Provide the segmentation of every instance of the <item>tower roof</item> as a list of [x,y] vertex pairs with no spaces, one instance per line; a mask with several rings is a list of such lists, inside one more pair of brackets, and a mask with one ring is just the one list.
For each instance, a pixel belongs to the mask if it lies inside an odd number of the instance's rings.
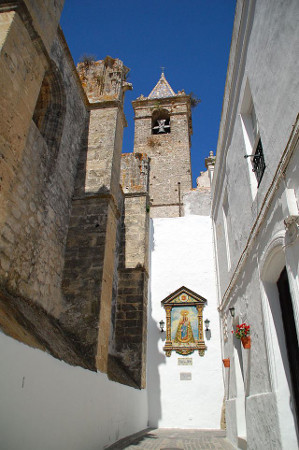
[[176,95],[171,87],[167,81],[164,74],[164,71],[162,71],[161,76],[158,82],[151,92],[148,97],[148,99],[162,98],[171,97]]

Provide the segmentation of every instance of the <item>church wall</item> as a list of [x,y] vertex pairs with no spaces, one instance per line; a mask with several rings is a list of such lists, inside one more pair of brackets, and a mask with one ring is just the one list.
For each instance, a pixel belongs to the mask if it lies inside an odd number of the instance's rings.
[[[32,119],[25,146],[17,158],[17,162],[11,164],[11,171],[6,172],[13,175],[6,198],[6,204],[1,217],[4,222],[2,229],[2,247],[4,254],[1,273],[2,287],[10,293],[16,295],[20,295],[42,305],[45,310],[57,317],[62,307],[62,298],[60,289],[64,259],[64,248],[69,218],[77,162],[85,121],[87,114],[85,106],[72,74],[73,69],[65,55],[63,47],[64,43],[57,37],[52,46],[52,57],[63,84],[63,96],[62,101],[64,101],[62,121],[63,129],[59,148],[51,149]],[[13,155],[17,155],[15,151],[11,151]]]
[[[219,319],[217,308],[215,272],[212,243],[212,230],[211,221],[208,216],[193,216],[186,217],[153,219],[151,234],[151,278],[148,320],[148,347],[147,370],[149,409],[149,426],[171,428],[220,428],[223,393],[222,366],[220,346]],[[162,319],[166,322],[164,309],[160,301],[183,285],[207,299],[207,305],[203,310],[203,320],[210,319],[211,336],[205,334],[205,342],[208,348],[202,358],[197,352],[187,356],[192,359],[192,366],[178,366],[178,360],[187,358],[174,352],[167,358],[163,349],[165,342],[165,332],[161,333],[159,323]],[[191,373],[192,380],[180,380],[180,373]]]
[[147,427],[147,396],[145,390],[140,391],[108,380],[106,374],[90,372],[79,367],[73,367],[55,359],[48,354],[28,347],[0,333],[0,345],[1,359],[0,376],[1,394],[0,417],[1,448],[8,450],[22,449],[27,450],[39,449],[48,450],[64,450],[101,449],[128,435],[135,433]]
[[[280,307],[273,306],[278,297],[276,283],[284,266],[287,270],[298,336],[299,329],[298,258],[297,243],[299,226],[285,219],[294,214],[294,221],[298,220],[298,178],[295,174],[298,169],[298,59],[295,55],[295,50],[298,46],[298,34],[294,32],[299,11],[297,2],[290,0],[286,6],[278,2],[246,2],[238,1],[237,7],[219,137],[216,163],[212,188],[213,196],[212,214],[217,247],[217,255],[220,310],[224,343],[223,356],[231,358],[231,368],[226,380],[227,418],[228,436],[236,446],[239,438],[247,439],[247,448],[269,448],[269,443],[278,448],[298,448],[294,422],[294,412],[290,406],[293,402],[290,390],[290,370],[287,359]],[[266,168],[259,187],[253,174],[250,158],[244,159],[244,155],[249,153],[244,130],[244,117],[250,96],[254,106],[265,158]],[[244,350],[239,342],[231,334],[232,327],[243,322],[251,325],[251,350]],[[231,318],[228,307],[235,307],[235,319]],[[289,192],[294,201],[292,207],[286,196]],[[231,268],[228,262],[228,253],[231,260]],[[276,67],[284,67],[281,72]],[[242,373],[241,382],[238,373]]]
[[50,52],[53,41],[57,32],[57,29],[64,4],[64,0],[23,0],[34,22],[35,29],[41,37],[43,44],[48,52]]

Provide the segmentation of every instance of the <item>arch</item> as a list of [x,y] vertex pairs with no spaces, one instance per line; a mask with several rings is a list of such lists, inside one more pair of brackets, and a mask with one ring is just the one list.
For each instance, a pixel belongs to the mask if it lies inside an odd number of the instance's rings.
[[165,109],[158,109],[153,112],[152,117],[152,134],[166,134],[171,132],[170,121],[170,116],[169,112]]
[[282,448],[296,448],[297,444],[296,427],[296,414],[294,413],[291,381],[292,376],[289,361],[283,321],[281,300],[277,283],[286,267],[284,231],[279,231],[272,239],[266,248],[261,259],[261,281],[263,318],[271,386],[273,392],[275,392],[277,402],[278,418],[280,429]]
[[62,135],[66,109],[66,98],[62,78],[58,68],[53,61],[51,66],[47,71],[44,77],[33,115],[33,120],[44,139],[50,151],[51,159],[55,159],[58,153]]

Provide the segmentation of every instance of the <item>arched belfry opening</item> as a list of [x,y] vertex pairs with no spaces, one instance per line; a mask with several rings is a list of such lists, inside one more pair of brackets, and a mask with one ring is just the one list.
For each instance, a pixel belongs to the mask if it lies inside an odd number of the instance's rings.
[[61,75],[57,67],[53,63],[46,73],[43,80],[33,116],[33,120],[38,128],[54,158],[56,157],[60,144],[63,128],[66,106],[65,94]]
[[152,134],[156,135],[159,134],[166,134],[171,132],[170,120],[170,116],[168,111],[165,109],[158,109],[160,110],[155,110],[152,115]]

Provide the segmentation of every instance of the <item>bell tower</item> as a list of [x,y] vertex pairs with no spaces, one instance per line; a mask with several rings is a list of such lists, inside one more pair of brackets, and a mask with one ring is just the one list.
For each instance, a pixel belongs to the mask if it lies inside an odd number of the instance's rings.
[[135,115],[134,153],[146,153],[150,159],[149,193],[150,197],[150,214],[151,218],[166,217],[179,217],[182,212],[182,196],[192,188],[191,164],[190,159],[190,147],[192,131],[191,108],[191,98],[182,90],[176,94],[167,81],[163,71],[160,78],[148,97],[141,96],[132,102]]

